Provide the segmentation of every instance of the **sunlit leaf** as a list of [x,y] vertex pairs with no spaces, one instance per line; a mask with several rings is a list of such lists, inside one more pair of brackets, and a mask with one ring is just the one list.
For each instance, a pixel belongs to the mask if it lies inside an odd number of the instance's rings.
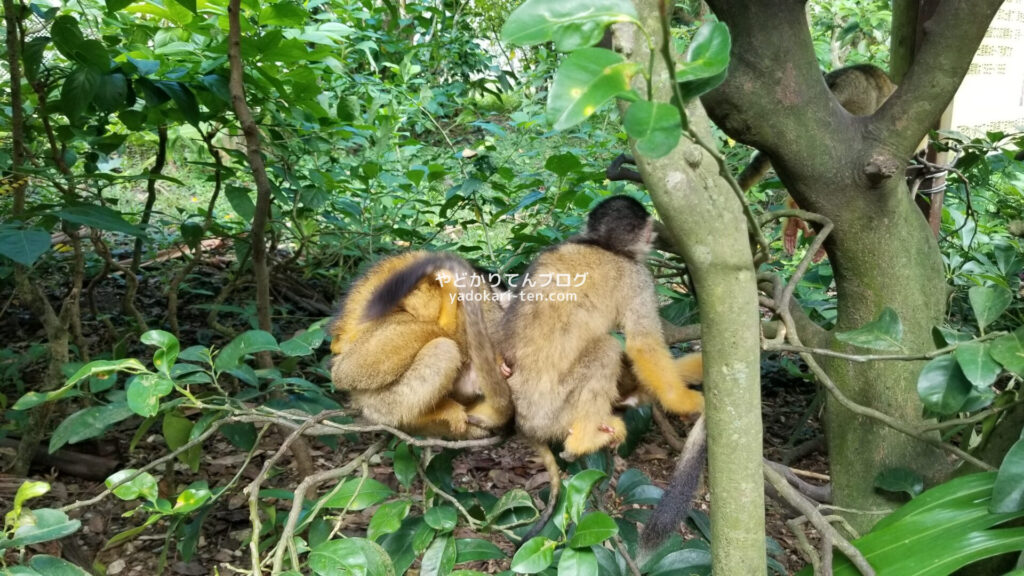
[[586,548],[600,543],[612,537],[618,533],[618,526],[612,518],[603,512],[593,512],[581,518],[576,527],[575,532],[569,542],[569,546],[573,548]]
[[345,539],[328,541],[313,547],[309,553],[308,564],[313,573],[319,576],[353,575],[368,576],[394,576],[396,572],[391,560],[386,551],[372,541],[360,538],[347,538]]
[[518,573],[529,574],[538,573],[550,566],[553,562],[556,543],[544,537],[535,537],[524,544],[514,555],[511,564],[511,570]]
[[893,309],[886,307],[876,319],[857,329],[844,332],[839,332],[835,335],[838,340],[854,345],[866,348],[888,351],[903,351],[902,343],[903,329],[898,315]]
[[639,153],[649,158],[654,159],[664,156],[673,150],[678,143],[682,133],[679,110],[670,104],[640,100],[630,105],[624,117],[623,124],[628,135],[636,141],[636,148]]
[[501,30],[502,41],[516,45],[531,45],[554,40],[557,50],[567,52],[596,44],[602,38],[605,28],[613,23],[633,21],[637,18],[635,8],[630,0],[567,0],[563,1],[541,0],[527,0],[509,15]]
[[970,302],[980,329],[984,330],[989,325],[998,318],[1009,305],[1012,300],[1012,293],[1000,286],[974,286],[967,292]]
[[601,106],[613,98],[630,90],[630,79],[637,65],[627,62],[623,56],[612,51],[600,48],[585,48],[572,53],[560,64],[551,87],[547,104],[547,118],[555,130],[564,130],[581,122],[591,115]]
[[1001,371],[1001,366],[990,354],[991,343],[979,341],[960,343],[954,354],[957,361],[963,373],[976,389],[983,390],[992,385]]

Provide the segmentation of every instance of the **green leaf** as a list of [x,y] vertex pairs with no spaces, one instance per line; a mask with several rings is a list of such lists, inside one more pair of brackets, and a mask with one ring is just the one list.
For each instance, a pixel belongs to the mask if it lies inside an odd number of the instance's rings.
[[1012,293],[1001,286],[974,286],[967,292],[970,302],[980,329],[983,330],[1000,316],[1006,309],[1012,300]]
[[[108,71],[110,65],[109,56],[103,44],[96,40],[85,38],[82,33],[75,18],[68,15],[56,17],[51,27],[50,32],[55,46],[60,53],[68,59],[91,69],[96,73]],[[88,100],[92,100],[90,95]]]
[[369,540],[358,538],[347,538],[347,539],[327,541],[312,548],[309,555],[308,564],[313,573],[322,576],[350,575],[355,576],[395,576],[395,569],[386,551],[380,546]]
[[17,521],[18,525],[11,538],[7,539],[0,538],[0,551],[9,548],[21,548],[35,544],[56,540],[69,536],[78,530],[81,525],[79,520],[69,520],[66,514],[59,510],[44,508],[32,511],[24,511]]
[[1001,364],[1007,370],[1021,377],[1024,377],[1024,327],[1020,327],[1010,334],[1001,337],[992,342],[990,349],[990,355]]
[[[995,528],[999,525],[1024,514],[991,514],[988,509],[996,478],[995,472],[959,477],[928,490],[879,522],[871,532],[853,543],[879,573],[906,576],[943,576],[982,559],[1024,549],[1024,528]],[[857,576],[861,573],[843,556],[837,554],[833,564],[833,576]],[[797,576],[811,576],[813,570],[809,565]]]
[[566,491],[566,512],[570,521],[574,523],[578,522],[581,515],[585,507],[586,501],[591,491],[597,483],[608,476],[602,470],[588,469],[580,472],[575,475],[569,480]]
[[917,496],[923,492],[924,488],[924,482],[920,475],[912,470],[905,468],[888,468],[878,473],[874,481],[874,486],[880,489],[890,492],[905,492],[912,498]]
[[448,506],[434,506],[426,511],[424,518],[428,525],[442,533],[451,532],[456,526],[458,517],[455,508]]
[[565,177],[569,174],[582,168],[582,163],[577,156],[570,152],[560,153],[549,156],[545,163],[544,168],[554,173],[561,178]]
[[961,371],[954,356],[943,356],[929,361],[922,370],[918,378],[917,389],[925,408],[937,414],[944,415],[956,414],[964,404],[971,390],[971,385]]
[[96,91],[93,101],[100,110],[106,112],[111,112],[119,109],[126,105],[128,94],[128,81],[124,74],[120,72],[113,72],[99,77],[98,85]]
[[885,307],[878,318],[858,329],[836,333],[836,338],[843,342],[866,348],[887,351],[904,351],[901,342],[903,331],[902,324],[897,314],[893,309]]
[[501,496],[488,513],[487,517],[489,522],[493,522],[506,512],[518,509],[527,509],[532,510],[535,515],[536,511],[531,495],[524,490],[519,488],[513,488]]
[[410,509],[411,501],[402,499],[383,504],[374,512],[369,524],[367,532],[367,538],[371,540],[376,540],[382,535],[394,533],[400,528],[403,520],[408,514]]
[[12,509],[4,517],[6,526],[16,526],[20,524],[23,506],[25,502],[31,499],[39,497],[47,493],[51,488],[50,483],[39,481],[24,481],[18,488],[14,500]]
[[60,100],[61,109],[72,123],[88,108],[98,90],[100,81],[100,72],[90,67],[80,65],[73,69],[65,79],[61,87]]
[[81,225],[88,226],[110,231],[118,232],[137,237],[146,237],[146,232],[140,228],[125,221],[121,213],[108,207],[91,204],[74,204],[61,209],[56,215],[66,221]]
[[630,79],[637,66],[627,62],[623,56],[612,51],[600,48],[585,48],[572,53],[563,61],[556,72],[549,94],[547,105],[547,118],[555,130],[564,130],[581,122],[594,113],[599,107],[615,97],[630,91]]
[[48,576],[91,576],[90,573],[76,565],[59,558],[47,555],[37,555],[32,557],[29,566],[40,574]]
[[688,102],[714,89],[724,82],[728,74],[728,70],[724,70],[717,75],[684,82],[678,84],[681,97],[684,103]]
[[24,65],[25,77],[31,82],[38,80],[38,73],[48,46],[51,40],[50,36],[38,36],[24,43],[24,47],[22,55]]
[[326,336],[323,328],[316,328],[307,330],[290,339],[285,341],[280,344],[280,351],[287,356],[305,356],[312,355],[315,351],[323,342]]
[[185,84],[181,82],[161,81],[156,84],[171,97],[187,122],[196,127],[200,120],[200,113],[197,99],[189,87]]
[[557,572],[559,576],[590,576],[598,574],[598,563],[596,555],[589,549],[579,549],[569,548],[563,550],[558,565]]
[[457,557],[457,564],[482,561],[494,559],[502,559],[506,558],[505,553],[493,543],[487,540],[472,538],[474,539],[456,539]]
[[241,187],[231,185],[226,187],[225,194],[232,208],[239,217],[245,222],[251,222],[255,214],[255,205],[251,197],[248,189]]
[[639,153],[646,157],[653,159],[663,157],[673,150],[678,143],[682,133],[679,110],[670,104],[640,100],[630,105],[623,120],[623,124],[628,135],[636,141],[636,148]]
[[576,526],[575,532],[568,545],[573,548],[588,548],[591,546],[596,545],[614,536],[618,533],[618,526],[612,518],[603,512],[594,512],[583,517]]
[[709,575],[711,566],[711,556],[709,551],[701,549],[684,549],[670,553],[654,564],[647,572],[649,576],[675,576],[680,574],[693,575]]
[[236,367],[246,355],[253,354],[264,351],[278,351],[279,347],[273,335],[268,332],[260,330],[249,330],[239,335],[223,348],[216,357],[215,366],[217,370],[222,371]]
[[207,481],[199,481],[192,484],[177,497],[172,512],[177,515],[187,515],[200,507],[212,498],[212,494],[206,482]]
[[456,546],[454,540],[451,536],[445,535],[435,539],[428,548],[422,557],[420,574],[423,576],[448,576],[451,572],[455,564],[456,558]]
[[198,15],[197,8],[197,0],[171,0],[172,2],[177,4],[185,8],[190,12],[194,14]]
[[178,339],[171,333],[161,330],[150,330],[143,334],[140,339],[143,343],[160,348],[154,354],[153,358],[154,366],[166,374],[168,373],[176,361],[180,350],[180,345]]
[[[176,450],[189,442],[194,425],[192,421],[172,410],[164,415],[162,425],[162,432],[169,449],[172,451]],[[195,445],[177,456],[179,460],[188,465],[193,473],[198,472],[202,446]]]
[[105,0],[107,11],[111,13],[116,12],[132,4],[135,0]]
[[731,45],[731,37],[727,26],[723,22],[707,21],[697,31],[686,52],[684,61],[676,71],[676,80],[681,83],[718,76],[727,70],[729,64]]
[[301,27],[309,19],[309,14],[305,8],[299,4],[291,2],[284,1],[264,6],[260,12],[259,17],[259,21],[260,25],[268,25],[290,27]]
[[4,256],[17,263],[30,267],[40,256],[48,251],[51,245],[50,234],[43,230],[36,228],[22,229],[0,229],[0,255]]
[[984,390],[991,386],[1001,371],[1001,365],[993,359],[989,352],[991,343],[973,341],[960,344],[955,351],[954,355],[963,373],[975,388],[979,390]]
[[159,412],[160,399],[170,393],[173,389],[173,382],[164,375],[156,374],[141,374],[132,379],[128,386],[126,397],[128,405],[136,414],[145,417],[154,416]]
[[616,486],[616,492],[623,500],[623,504],[652,505],[657,504],[662,498],[664,491],[650,482],[649,478],[637,469],[629,469],[621,474]]
[[[133,500],[139,498],[155,503],[159,497],[159,490],[157,480],[147,472],[142,472],[129,481],[113,489],[114,495],[123,500]],[[105,480],[105,486],[109,489],[126,479],[135,475],[138,471],[134,469],[127,469],[116,472]]]
[[993,489],[991,505],[989,509],[992,513],[1019,513],[1024,511],[1024,433],[1021,437],[1011,448],[1004,457],[997,474]]
[[540,572],[552,564],[554,557],[554,550],[557,543],[544,537],[535,537],[524,544],[514,555],[511,564],[511,570],[518,573],[531,574]]
[[340,489],[324,502],[324,508],[347,508],[353,511],[363,510],[384,500],[393,495],[393,491],[387,486],[371,478],[352,478],[345,481]]
[[67,443],[74,443],[103,434],[106,430],[115,424],[132,416],[133,412],[124,401],[106,405],[87,408],[73,414],[61,422],[53,432],[49,445],[49,453],[53,453]]
[[504,42],[516,45],[532,45],[554,40],[557,50],[567,52],[595,44],[601,40],[606,27],[614,23],[636,21],[637,15],[632,2],[625,0],[568,0],[562,1],[540,0],[527,0],[509,15],[501,30],[501,37]]
[[407,443],[403,442],[396,446],[393,456],[393,466],[396,477],[402,486],[408,489],[415,478],[417,473],[417,468],[416,459]]

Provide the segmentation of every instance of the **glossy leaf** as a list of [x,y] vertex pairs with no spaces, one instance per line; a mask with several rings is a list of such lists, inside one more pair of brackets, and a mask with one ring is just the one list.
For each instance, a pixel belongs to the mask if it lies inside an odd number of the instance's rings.
[[323,342],[325,338],[325,334],[324,330],[320,328],[307,330],[280,344],[280,349],[282,353],[288,356],[305,356],[312,355],[315,351]]
[[396,572],[390,558],[385,550],[380,546],[368,540],[359,538],[349,538],[340,540],[332,540],[313,547],[309,553],[308,564],[313,573],[319,576],[335,576],[339,574],[347,574],[363,576],[394,576]]
[[924,488],[924,482],[920,475],[912,470],[905,468],[888,468],[878,473],[874,482],[875,487],[890,492],[903,492],[907,494],[912,498],[923,492]]
[[90,576],[90,573],[80,567],[65,560],[52,556],[40,554],[32,557],[29,566],[40,574],[47,576]]
[[954,354],[962,372],[975,388],[979,390],[984,390],[991,386],[1001,371],[1001,366],[990,354],[991,343],[973,341],[960,344]]
[[159,496],[159,491],[157,480],[147,472],[138,473],[136,469],[125,469],[117,472],[108,477],[105,482],[105,486],[109,489],[129,478],[131,479],[113,489],[114,495],[123,500],[133,500],[139,498],[155,503]]
[[[919,576],[945,576],[968,564],[996,555],[1024,550],[1024,528],[994,528],[1000,524],[1024,514],[991,514],[988,509],[996,476],[994,472],[960,477],[930,489],[880,521],[870,533],[853,542],[880,575]],[[844,557],[838,554],[833,563],[834,576],[856,576],[861,573]],[[813,570],[808,566],[797,576],[810,576]]]
[[119,109],[127,104],[128,92],[128,81],[124,74],[119,72],[105,74],[100,77],[94,98],[94,102],[101,111],[108,112],[112,112]]
[[550,566],[553,562],[556,543],[544,537],[535,537],[524,544],[514,555],[511,564],[511,570],[518,573],[531,574],[541,572]]
[[684,61],[676,70],[676,80],[681,83],[718,76],[727,70],[729,63],[731,44],[731,37],[727,26],[723,22],[707,21],[698,30],[694,36],[685,54]]
[[630,79],[637,66],[626,61],[623,56],[612,51],[600,48],[585,48],[572,53],[563,61],[556,72],[549,94],[547,105],[547,119],[555,130],[564,130],[581,122],[594,113],[598,108],[612,99],[630,90]]
[[685,549],[673,552],[665,556],[648,569],[647,573],[651,576],[673,576],[682,574],[698,576],[709,575],[711,567],[711,555],[709,551],[700,549]]
[[664,156],[671,152],[679,142],[682,132],[678,108],[669,104],[640,100],[630,105],[623,120],[624,127],[628,135],[636,141],[636,148],[639,153],[649,158],[654,159]]
[[999,469],[993,489],[992,500],[990,511],[994,513],[1019,513],[1024,511],[1024,433],[1021,437],[1011,448],[1004,457]]
[[456,559],[456,547],[454,539],[450,536],[446,535],[435,538],[422,557],[420,573],[423,576],[448,576],[454,567]]
[[457,557],[457,563],[475,562],[496,559],[502,559],[506,558],[505,553],[493,543],[487,540],[472,538],[465,539],[456,539]]
[[374,512],[369,524],[367,531],[367,538],[371,540],[375,540],[382,535],[393,533],[400,528],[403,520],[408,514],[411,504],[409,500],[396,500],[382,505]]
[[212,494],[205,480],[193,483],[180,494],[176,498],[172,513],[179,515],[185,515],[193,512],[212,498]]
[[964,404],[971,390],[971,385],[961,371],[955,358],[947,355],[936,358],[928,362],[920,373],[917,384],[917,389],[925,408],[937,414],[944,415],[955,414]]
[[573,548],[587,548],[591,546],[596,545],[614,536],[618,533],[618,527],[612,518],[603,512],[594,512],[583,517],[577,524],[575,532],[569,542],[569,546]]
[[70,121],[74,122],[83,113],[87,110],[99,88],[101,75],[96,69],[81,65],[71,71],[65,79],[61,87],[60,100],[61,108]]
[[581,515],[585,507],[586,501],[595,485],[608,476],[601,470],[588,469],[580,472],[573,476],[569,481],[565,492],[566,512],[570,521],[574,523],[578,522]]
[[508,511],[519,509],[527,509],[532,510],[536,515],[536,509],[534,505],[532,497],[526,491],[519,488],[515,488],[506,492],[491,509],[488,513],[488,521],[492,522],[504,513]]
[[108,207],[95,204],[77,204],[68,206],[56,213],[62,219],[72,223],[125,234],[137,237],[146,237],[145,232],[140,228],[127,222],[123,217],[121,213]]
[[617,22],[635,21],[637,16],[633,3],[627,0],[527,0],[509,15],[501,30],[501,41],[515,45],[533,45],[553,40],[557,50],[567,52],[593,45],[600,41],[607,26]]
[[226,370],[236,367],[246,355],[253,354],[264,351],[275,351],[279,349],[277,342],[273,335],[268,332],[260,330],[249,330],[239,335],[224,347],[216,357],[215,366],[217,370]]
[[50,234],[43,230],[36,228],[23,229],[0,229],[0,254],[19,264],[30,267],[40,256],[48,251],[51,245]]
[[593,551],[588,548],[582,549],[567,548],[563,550],[558,565],[557,571],[559,576],[591,576],[598,574],[598,561]]
[[[173,411],[164,414],[162,425],[162,432],[169,449],[173,451],[188,443],[194,425],[192,421]],[[178,459],[187,465],[193,473],[198,472],[202,447],[198,444],[177,455]]]
[[1021,377],[1024,377],[1024,327],[1020,327],[1010,334],[1001,337],[992,342],[990,349],[991,356],[1001,364],[1007,370]]
[[409,488],[417,473],[417,465],[415,457],[409,445],[403,442],[396,446],[393,456],[393,468],[397,479],[403,487]]
[[886,307],[876,319],[855,330],[836,333],[836,338],[843,342],[865,348],[887,351],[903,351],[901,342],[903,334],[902,324],[897,314],[893,309]]
[[139,339],[144,343],[158,348],[153,357],[154,366],[167,374],[177,359],[180,348],[179,342],[173,334],[162,330],[150,330],[143,334]]
[[968,292],[968,297],[977,320],[979,328],[983,330],[999,317],[1006,309],[1012,300],[1012,293],[1000,286],[974,286]]
[[173,382],[164,375],[152,374],[141,374],[132,379],[128,386],[126,397],[128,405],[136,414],[145,417],[155,416],[159,411],[160,399],[173,391]]
[[446,533],[454,530],[458,519],[457,511],[452,506],[434,506],[427,510],[424,515],[424,519],[428,525],[442,533]]
[[362,510],[383,501],[392,495],[393,491],[385,485],[371,478],[350,478],[345,481],[340,489],[324,502],[324,508],[345,508],[355,511]]
[[115,424],[133,415],[133,411],[123,401],[106,405],[87,408],[73,414],[62,421],[53,432],[49,445],[49,452],[53,453],[67,443],[74,443],[103,434],[106,430]]
[[[11,538],[0,538],[0,551],[10,548],[21,548],[40,543],[61,539],[77,532],[81,525],[79,520],[70,520],[65,513],[59,510],[45,508],[23,513],[18,526]],[[25,519],[24,515],[31,515]]]

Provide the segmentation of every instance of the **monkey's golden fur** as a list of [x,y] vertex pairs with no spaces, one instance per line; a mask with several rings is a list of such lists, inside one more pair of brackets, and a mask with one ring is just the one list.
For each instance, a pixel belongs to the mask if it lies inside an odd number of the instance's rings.
[[[351,399],[367,419],[412,433],[458,439],[485,437],[507,425],[513,413],[508,387],[498,368],[500,363],[492,342],[504,310],[491,286],[485,281],[470,285],[475,272],[465,260],[450,254],[419,251],[393,256],[376,264],[354,283],[332,328],[332,380],[337,387],[349,391]],[[493,298],[486,300],[464,299],[468,297]]]
[[[515,406],[517,430],[534,445],[552,479],[548,504],[537,524],[524,536],[524,542],[538,533],[549,520],[560,490],[560,470],[547,442],[563,441],[563,456],[570,459],[616,445],[625,438],[626,426],[612,411],[620,397],[634,395],[651,396],[670,412],[688,414],[703,410],[703,395],[687,386],[699,380],[703,365],[699,353],[674,361],[663,339],[653,277],[644,262],[653,242],[653,221],[639,202],[623,195],[603,200],[591,213],[584,233],[542,253],[528,269],[519,292],[507,312],[503,324],[503,357],[513,372],[508,381]],[[631,369],[623,374],[623,348],[611,332],[621,330],[625,336],[625,355]]]

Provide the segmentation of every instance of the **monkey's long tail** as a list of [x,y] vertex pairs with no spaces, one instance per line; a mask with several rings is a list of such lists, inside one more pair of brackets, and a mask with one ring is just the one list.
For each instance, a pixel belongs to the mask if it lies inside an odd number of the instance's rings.
[[375,292],[367,304],[364,313],[364,320],[375,320],[392,311],[425,277],[434,276],[443,271],[451,275],[447,280],[463,297],[457,302],[464,315],[469,360],[477,371],[483,393],[495,412],[510,419],[514,409],[508,384],[500,371],[500,362],[497,352],[488,332],[479,291],[488,291],[490,286],[483,281],[474,289],[473,276],[478,273],[466,260],[454,254],[440,253],[430,253],[391,275]]
[[539,534],[552,518],[557,505],[561,487],[561,472],[553,452],[547,444],[537,442],[533,447],[542,460],[550,478],[549,485],[549,496],[546,505],[537,522],[526,532],[517,548],[521,546]]
[[640,539],[642,555],[648,556],[656,550],[672,532],[676,530],[691,508],[705,464],[706,448],[706,431],[705,416],[701,415],[692,428],[685,443],[668,488],[645,525]]
[[771,163],[767,156],[760,152],[756,152],[750,162],[744,169],[737,178],[737,182],[742,190],[746,191],[761,181],[771,167]]

